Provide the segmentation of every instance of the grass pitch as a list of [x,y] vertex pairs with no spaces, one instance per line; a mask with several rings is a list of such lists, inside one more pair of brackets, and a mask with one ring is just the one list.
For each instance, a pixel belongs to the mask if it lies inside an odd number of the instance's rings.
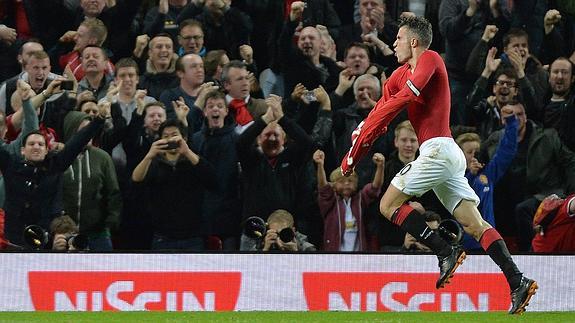
[[275,323],[326,322],[363,322],[396,323],[421,322],[430,323],[459,322],[486,322],[490,323],[507,322],[537,322],[546,323],[550,322],[575,323],[575,312],[528,312],[518,316],[513,316],[503,312],[478,313],[474,312],[460,313],[432,312],[412,312],[408,313],[388,312],[384,313],[362,312],[222,312],[216,313],[184,312],[83,312],[4,312],[0,314],[0,323],[27,322],[57,322],[61,323],[72,322],[152,322],[165,323],[188,322],[217,322],[256,323],[271,322]]

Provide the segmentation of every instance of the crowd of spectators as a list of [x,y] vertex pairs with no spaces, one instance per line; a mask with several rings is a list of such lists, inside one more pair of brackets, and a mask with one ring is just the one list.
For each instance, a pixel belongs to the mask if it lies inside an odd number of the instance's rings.
[[[36,225],[51,233],[53,249],[66,249],[67,233],[86,236],[89,251],[153,250],[224,251],[259,250],[353,252],[426,251],[425,247],[379,214],[379,200],[396,173],[417,157],[419,142],[405,112],[399,115],[350,177],[342,177],[338,164],[351,146],[351,133],[384,94],[381,89],[398,65],[393,49],[400,19],[406,15],[425,16],[434,26],[432,49],[442,54],[450,78],[452,135],[465,153],[468,166],[467,178],[481,200],[482,217],[500,232],[512,252],[575,252],[575,131],[575,6],[567,0],[337,0],[278,1],[264,0],[6,0],[0,4],[0,249],[27,248],[25,227]],[[452,216],[442,206],[432,191],[411,202],[434,225]],[[255,216],[268,223],[266,234],[255,241],[243,232],[245,220]],[[464,237],[465,248],[477,251],[477,245]],[[286,242],[280,231],[293,231]]]

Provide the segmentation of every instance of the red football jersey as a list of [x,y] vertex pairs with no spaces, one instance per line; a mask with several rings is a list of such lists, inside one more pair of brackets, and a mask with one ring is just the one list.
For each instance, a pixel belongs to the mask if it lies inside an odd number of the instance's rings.
[[377,103],[368,116],[358,127],[352,135],[352,147],[342,162],[342,170],[344,174],[350,172],[359,161],[369,150],[372,143],[385,132],[390,122],[407,106],[408,116],[416,132],[420,145],[428,139],[436,137],[452,137],[449,126],[450,112],[450,92],[447,73],[444,62],[438,53],[427,49],[419,58],[415,69],[411,72],[411,66],[407,63],[395,70],[383,87],[383,96]]

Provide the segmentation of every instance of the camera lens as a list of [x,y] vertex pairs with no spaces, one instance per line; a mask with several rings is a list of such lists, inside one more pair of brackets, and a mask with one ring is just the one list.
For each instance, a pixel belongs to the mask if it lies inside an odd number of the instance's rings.
[[84,250],[88,248],[88,238],[86,235],[80,234],[74,234],[66,238],[69,245],[74,247],[74,249],[79,250]]
[[285,228],[281,230],[278,235],[281,241],[285,243],[288,243],[294,240],[295,234],[291,228]]

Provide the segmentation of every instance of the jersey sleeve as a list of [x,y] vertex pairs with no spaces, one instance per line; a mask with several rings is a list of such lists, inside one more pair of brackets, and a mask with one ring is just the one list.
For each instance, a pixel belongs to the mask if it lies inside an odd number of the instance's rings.
[[436,57],[437,53],[426,51],[420,57],[413,73],[408,79],[405,84],[396,84],[400,90],[394,93],[393,88],[399,77],[397,73],[392,74],[392,75],[384,87],[384,95],[376,104],[365,120],[359,124],[352,134],[352,146],[342,161],[341,167],[344,175],[350,175],[354,167],[369,150],[373,142],[380,136],[385,133],[390,122],[412,101],[418,101],[422,90],[427,84],[434,74],[437,67]]

